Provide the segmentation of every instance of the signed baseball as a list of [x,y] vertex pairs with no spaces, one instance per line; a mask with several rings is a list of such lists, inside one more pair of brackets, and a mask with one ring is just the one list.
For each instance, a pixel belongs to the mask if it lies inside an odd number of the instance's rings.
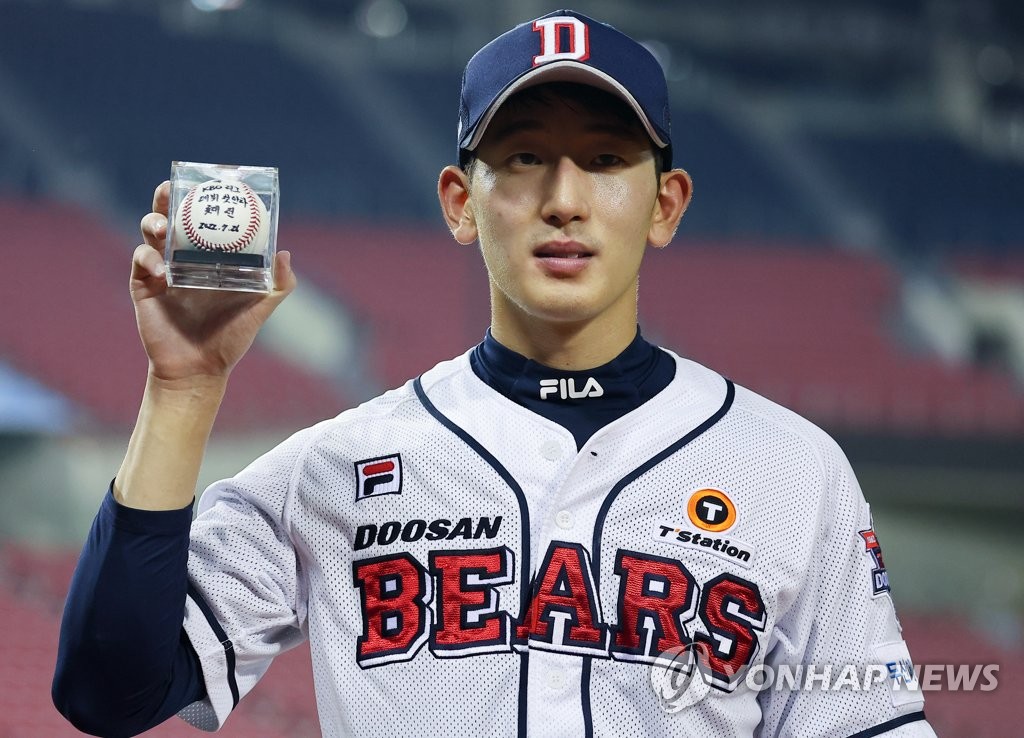
[[214,252],[235,253],[260,253],[265,248],[270,228],[268,212],[260,197],[246,183],[230,180],[212,180],[190,187],[175,215],[175,227],[180,236],[197,249]]

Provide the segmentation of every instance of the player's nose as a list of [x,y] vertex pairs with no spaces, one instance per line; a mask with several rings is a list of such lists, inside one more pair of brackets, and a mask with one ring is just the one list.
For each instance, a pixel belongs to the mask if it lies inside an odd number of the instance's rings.
[[571,157],[563,156],[551,168],[548,174],[542,205],[542,216],[547,223],[558,226],[577,220],[586,220],[589,216],[589,201],[586,195],[587,175]]

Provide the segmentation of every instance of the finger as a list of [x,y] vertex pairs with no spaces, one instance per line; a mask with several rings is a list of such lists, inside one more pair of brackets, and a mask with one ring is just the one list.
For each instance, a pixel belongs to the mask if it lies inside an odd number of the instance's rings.
[[164,242],[167,232],[167,219],[165,215],[157,212],[151,212],[142,218],[140,225],[141,231],[146,244],[160,252],[164,246]]
[[168,214],[170,195],[170,182],[166,180],[158,185],[154,192],[152,207],[152,211],[163,214],[166,218]]
[[258,307],[258,312],[261,316],[260,320],[266,320],[269,316],[294,289],[297,283],[294,273],[291,268],[291,254],[287,251],[277,252],[275,257],[274,280],[274,289]]
[[133,253],[131,279],[133,293],[138,286],[152,286],[162,282],[166,283],[165,276],[165,265],[161,253],[148,244],[140,244]]
[[280,293],[280,299],[282,299],[294,289],[297,283],[297,280],[291,266],[291,255],[289,251],[281,251],[276,254],[275,260],[274,277],[274,294]]

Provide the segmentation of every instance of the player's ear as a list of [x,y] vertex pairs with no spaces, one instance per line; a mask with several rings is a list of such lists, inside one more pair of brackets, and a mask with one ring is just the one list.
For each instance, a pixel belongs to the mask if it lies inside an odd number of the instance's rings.
[[441,171],[438,183],[438,194],[443,215],[453,236],[460,244],[469,245],[476,241],[478,232],[470,199],[468,175],[459,167],[448,165]]
[[692,181],[688,173],[681,169],[674,169],[660,175],[660,188],[653,209],[651,225],[648,235],[648,242],[658,248],[666,246],[672,239],[680,221],[692,197]]

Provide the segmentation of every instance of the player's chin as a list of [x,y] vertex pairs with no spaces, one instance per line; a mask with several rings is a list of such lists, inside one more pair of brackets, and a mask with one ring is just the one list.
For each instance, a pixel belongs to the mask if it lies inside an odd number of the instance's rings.
[[545,290],[543,294],[534,295],[528,311],[535,316],[549,322],[569,324],[587,322],[600,312],[597,306],[597,301],[589,291],[584,289],[573,289],[571,285],[554,285],[553,289]]

